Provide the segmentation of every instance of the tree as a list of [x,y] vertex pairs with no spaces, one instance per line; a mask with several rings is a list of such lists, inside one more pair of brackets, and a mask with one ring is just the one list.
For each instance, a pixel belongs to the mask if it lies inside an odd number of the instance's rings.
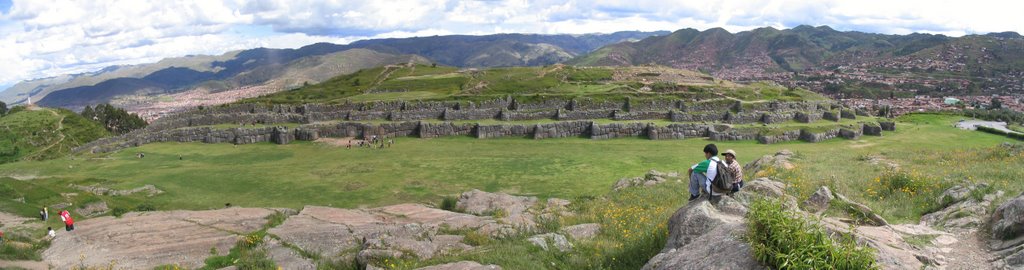
[[1,101],[0,102],[0,116],[1,116],[5,115],[8,111],[7,104]]
[[109,104],[97,104],[94,109],[87,106],[80,115],[88,119],[99,123],[109,131],[116,134],[123,134],[137,129],[144,128],[148,123],[136,114],[131,114],[124,110],[113,106]]
[[990,104],[989,109],[1000,109],[1002,108],[1002,104],[1000,100],[996,97],[993,97],[991,100]]

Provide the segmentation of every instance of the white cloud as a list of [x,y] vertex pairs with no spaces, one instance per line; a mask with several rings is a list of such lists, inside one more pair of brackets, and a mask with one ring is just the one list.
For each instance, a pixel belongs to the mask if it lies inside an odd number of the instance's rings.
[[219,54],[227,51],[257,47],[292,48],[318,42],[347,43],[358,39],[459,34],[523,33],[570,34],[640,30],[646,31],[720,27],[735,32],[766,26],[785,28],[801,24],[829,25],[836,29],[895,34],[918,32],[952,35],[1009,31],[1024,32],[1024,17],[1015,14],[1024,9],[1024,2],[985,0],[963,1],[939,0],[832,0],[812,1],[790,0],[700,0],[696,1],[622,0],[516,0],[494,1],[420,0],[377,1],[353,0],[275,0],[83,1],[61,0],[52,1],[16,0],[8,13],[0,15],[0,86],[31,78],[94,70],[110,65],[152,62],[163,58],[194,54]]

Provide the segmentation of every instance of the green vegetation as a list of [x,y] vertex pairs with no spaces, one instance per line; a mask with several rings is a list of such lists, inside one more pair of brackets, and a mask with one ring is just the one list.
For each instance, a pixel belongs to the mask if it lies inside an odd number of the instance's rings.
[[66,155],[73,148],[96,139],[110,135],[101,126],[70,111],[62,109],[45,109],[33,110],[17,109],[25,107],[18,106],[7,115],[0,118],[0,164],[20,160],[42,160],[60,157]]
[[26,227],[17,227],[4,231],[3,242],[0,246],[0,260],[25,260],[38,261],[42,260],[42,251],[46,250],[51,243],[47,240],[41,240],[44,233],[34,232],[30,232]]
[[[584,97],[601,100],[612,98],[621,100],[628,96],[638,98],[674,97],[679,98],[717,98],[723,96],[749,101],[778,100],[824,100],[823,96],[801,89],[789,89],[775,84],[757,83],[746,86],[716,80],[708,76],[688,71],[663,68],[644,68],[578,67],[559,65],[540,67],[518,67],[458,70],[452,67],[417,65],[413,66],[388,66],[361,70],[351,74],[339,76],[315,85],[307,85],[293,90],[240,101],[244,103],[248,102],[278,104],[283,103],[333,103],[402,100],[455,100],[476,101],[515,96],[521,99],[566,98]],[[649,69],[669,71],[673,74],[665,79],[657,79],[661,73],[650,73]],[[640,90],[647,85],[653,93]],[[655,74],[654,78],[644,75]]]
[[875,250],[865,247],[859,247],[852,235],[841,236],[837,239],[833,239],[817,222],[787,210],[782,202],[775,200],[759,200],[752,203],[747,215],[748,227],[746,239],[750,244],[755,257],[767,266],[774,269],[878,269],[874,257]]
[[123,134],[147,126],[147,122],[134,113],[131,114],[123,109],[115,107],[109,104],[97,104],[95,109],[87,105],[80,114],[86,119],[96,121],[107,130],[115,134]]
[[261,246],[268,236],[267,230],[282,224],[286,216],[279,212],[268,217],[268,223],[260,230],[242,236],[236,243],[235,247],[231,248],[226,255],[220,255],[215,248],[211,248],[211,257],[205,258],[205,266],[199,269],[208,270],[219,269],[230,266],[235,266],[239,269],[277,269],[275,262],[268,258],[267,251]]

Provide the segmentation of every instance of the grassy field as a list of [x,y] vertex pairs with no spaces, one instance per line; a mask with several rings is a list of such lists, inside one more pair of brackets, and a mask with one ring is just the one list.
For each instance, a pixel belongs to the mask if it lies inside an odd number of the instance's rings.
[[[226,202],[241,206],[298,207],[305,205],[324,205],[340,207],[375,206],[411,201],[435,203],[443,196],[456,194],[473,188],[545,197],[572,198],[604,194],[617,179],[641,175],[648,170],[681,171],[699,160],[701,147],[710,142],[704,139],[657,141],[635,138],[597,141],[577,138],[538,140],[515,138],[480,140],[467,137],[450,137],[433,139],[399,138],[393,148],[378,150],[337,148],[309,142],[298,142],[287,145],[262,144],[238,146],[226,144],[176,143],[151,144],[110,154],[0,165],[0,171],[7,175],[32,178],[31,183],[59,193],[72,182],[95,183],[124,190],[152,183],[167,193],[145,200],[159,209],[204,209],[222,207]],[[799,153],[798,170],[791,174],[794,194],[808,196],[818,185],[827,184],[855,198],[868,198],[863,185],[884,171],[883,166],[871,166],[864,157],[877,154],[911,169],[931,172],[937,177],[958,177],[964,174],[949,167],[935,167],[934,153],[959,151],[993,146],[1008,139],[1003,137],[953,128],[951,123],[959,117],[928,115],[916,115],[901,119],[898,131],[885,133],[883,137],[866,136],[859,140],[836,139],[816,144],[794,142],[765,146],[754,142],[715,142],[722,148],[737,149],[742,163],[785,148]],[[1024,176],[1020,165],[1009,165],[1012,170],[972,176],[976,179],[989,178],[993,182],[1003,181],[1009,194],[1020,191],[1020,185],[1006,181]],[[912,218],[904,214],[887,213],[892,219]],[[26,197],[27,204],[38,205],[47,201],[35,201]],[[140,151],[146,154],[144,159],[135,158]],[[132,201],[124,206],[129,208],[140,201]]]
[[110,135],[101,125],[85,118],[69,110],[57,109],[20,110],[13,113],[0,117],[0,163],[12,162],[19,160],[41,160],[66,155],[73,148],[86,142]]

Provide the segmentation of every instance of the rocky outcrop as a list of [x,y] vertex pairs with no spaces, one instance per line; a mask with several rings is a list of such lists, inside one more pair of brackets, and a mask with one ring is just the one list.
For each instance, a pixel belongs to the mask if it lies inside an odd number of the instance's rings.
[[528,229],[537,226],[534,220],[535,214],[528,211],[538,202],[536,197],[515,196],[502,193],[489,193],[474,189],[474,190],[461,194],[456,205],[456,209],[466,213],[470,213],[476,215],[495,216],[504,223],[520,228]]
[[138,193],[145,192],[147,197],[151,197],[163,193],[163,191],[150,184],[145,185],[141,187],[132,189],[124,190],[120,190],[103,187],[95,185],[87,186],[73,184],[69,185],[73,188],[88,192],[96,195],[113,196],[124,196],[133,194]]
[[198,268],[204,265],[203,260],[210,256],[210,249],[214,248],[223,254],[234,246],[240,235],[260,229],[266,222],[266,218],[276,211],[260,208],[228,208],[219,210],[197,211],[138,212],[128,213],[119,218],[107,216],[83,220],[76,223],[76,230],[68,233],[60,233],[52,242],[49,248],[43,252],[43,260],[57,269],[69,269],[79,266],[106,266],[112,261],[117,261],[117,266],[131,269],[151,269],[160,265],[174,264],[189,268]]
[[887,131],[894,131],[896,130],[896,126],[895,122],[879,122],[879,124],[882,130]]
[[572,250],[574,246],[570,243],[566,237],[560,234],[552,233],[548,233],[544,234],[536,235],[527,238],[527,242],[528,242],[546,251],[550,249],[556,249],[562,252],[567,252]]
[[510,225],[502,224],[490,217],[458,213],[432,208],[419,204],[402,204],[370,209],[346,209],[312,206],[308,206],[296,215],[288,218],[284,223],[267,231],[282,241],[307,252],[312,252],[333,260],[355,260],[365,266],[379,258],[411,256],[426,259],[460,250],[470,249],[470,246],[462,242],[464,236],[444,234],[440,229],[471,230],[486,235],[512,234],[516,232]]
[[[723,212],[713,204],[705,200],[699,200],[690,203],[677,211],[668,221],[669,237],[665,246],[660,253],[651,258],[642,269],[767,269],[755,259],[748,243],[741,238],[746,232],[746,223],[741,214]],[[718,259],[709,254],[730,254],[728,260]],[[724,205],[731,205],[726,201],[731,201],[731,197],[723,197]]]
[[600,224],[594,223],[588,223],[584,224],[580,224],[564,227],[559,230],[560,233],[570,236],[574,240],[584,240],[592,238],[596,236],[600,233],[601,228]]
[[665,183],[670,179],[679,180],[680,178],[679,174],[676,172],[665,173],[654,170],[650,170],[644,177],[623,178],[619,180],[614,184],[613,189],[615,191],[619,191],[631,187],[643,186],[647,187]]
[[882,131],[881,126],[880,126],[876,123],[865,123],[862,128],[862,132],[864,135],[875,136],[880,136],[882,135]]
[[[983,214],[989,211],[990,206],[994,200],[1002,196],[1002,191],[995,191],[990,194],[984,194],[992,189],[986,184],[981,183],[974,185],[960,185],[947,189],[940,197],[936,199],[938,204],[945,206],[944,208],[938,211],[924,215],[921,219],[921,223],[930,226],[938,228],[942,228],[947,231],[962,233],[963,232],[973,232],[986,223],[986,216]],[[982,194],[979,198],[971,194]]]
[[502,268],[496,265],[483,265],[479,263],[470,261],[462,261],[458,262],[444,264],[425,267],[419,268],[414,269],[416,270],[501,270]]
[[794,156],[793,152],[784,149],[779,151],[772,155],[765,155],[746,164],[743,169],[744,175],[754,176],[761,171],[769,168],[786,169],[791,169],[795,167],[790,161]]
[[814,131],[803,129],[801,131],[800,139],[807,142],[815,143],[835,138],[839,136],[839,128],[834,128],[829,130],[819,131]]
[[811,212],[816,214],[820,214],[829,208],[831,202],[834,198],[830,189],[826,186],[822,186],[806,200],[802,204],[803,209]]
[[790,141],[794,141],[800,138],[801,130],[790,130],[788,131],[784,131],[778,134],[767,134],[759,133],[756,138],[759,143],[764,144],[771,144]]

